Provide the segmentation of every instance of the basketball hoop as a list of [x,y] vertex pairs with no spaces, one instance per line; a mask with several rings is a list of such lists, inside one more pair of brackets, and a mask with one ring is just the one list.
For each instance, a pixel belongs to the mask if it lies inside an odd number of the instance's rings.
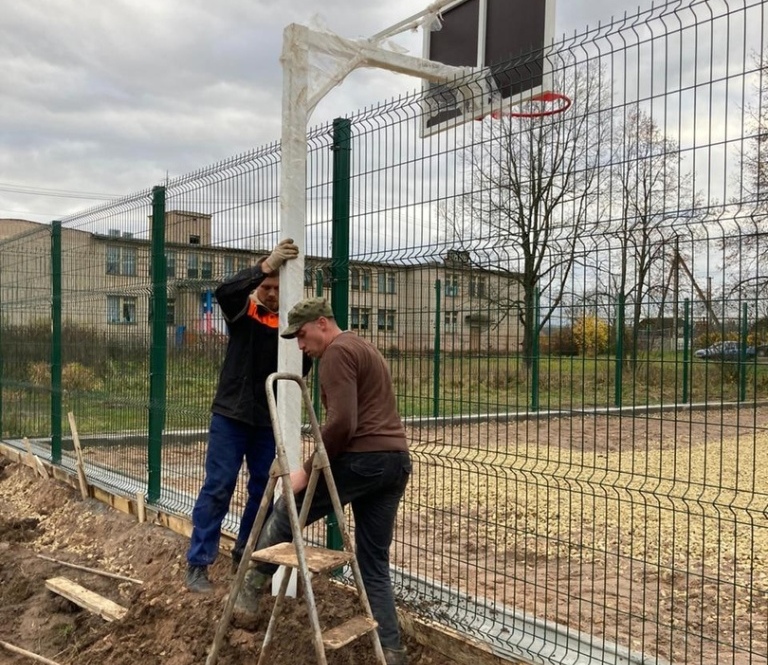
[[502,117],[525,118],[536,118],[549,116],[561,113],[567,110],[572,104],[571,98],[562,93],[549,91],[545,91],[526,100],[516,105],[525,109],[516,110],[511,108],[503,110],[498,109],[488,114],[492,119],[499,119]]

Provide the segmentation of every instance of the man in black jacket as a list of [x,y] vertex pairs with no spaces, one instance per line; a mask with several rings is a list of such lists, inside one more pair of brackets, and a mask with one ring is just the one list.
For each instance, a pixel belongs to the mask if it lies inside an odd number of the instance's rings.
[[[242,462],[245,457],[249,473],[247,502],[241,518],[237,541],[232,551],[233,565],[238,566],[268,481],[269,470],[275,455],[275,445],[266,396],[265,379],[277,369],[279,285],[278,270],[283,263],[298,256],[298,248],[290,238],[280,242],[268,257],[253,267],[242,270],[223,282],[216,290],[216,297],[228,326],[229,340],[213,404],[205,466],[205,480],[192,513],[193,530],[187,557],[188,565],[185,582],[190,591],[204,593],[212,591],[207,570],[218,554],[221,525],[228,510]],[[304,356],[304,375],[310,370],[312,360]]]

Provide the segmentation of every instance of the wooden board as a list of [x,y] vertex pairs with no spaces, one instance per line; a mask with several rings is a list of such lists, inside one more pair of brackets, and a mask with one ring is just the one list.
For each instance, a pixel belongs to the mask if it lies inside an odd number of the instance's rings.
[[326,648],[336,650],[348,644],[362,636],[376,629],[378,625],[377,622],[365,616],[356,616],[346,622],[327,631],[322,634],[322,641]]
[[127,613],[127,609],[65,577],[58,577],[46,579],[46,588],[66,598],[79,606],[99,615],[107,621],[120,620]]
[[83,500],[89,499],[89,493],[84,464],[81,446],[75,420],[74,414],[69,411],[68,416],[74,447],[76,454],[76,467],[78,476],[79,486]]
[[403,631],[412,636],[419,642],[445,655],[458,665],[524,665],[525,661],[507,659],[496,655],[490,650],[489,646],[439,624],[419,618],[408,612],[398,609],[398,615]]
[[[313,573],[321,573],[338,568],[349,562],[352,557],[351,553],[341,550],[332,550],[324,548],[305,546],[305,557],[309,571]],[[261,550],[254,551],[252,555],[253,560],[282,565],[292,568],[298,568],[298,557],[293,543],[280,543]]]

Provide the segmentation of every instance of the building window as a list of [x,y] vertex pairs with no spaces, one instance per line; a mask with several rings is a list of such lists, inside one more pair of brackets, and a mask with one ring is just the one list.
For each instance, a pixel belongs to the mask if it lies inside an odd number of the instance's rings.
[[459,279],[458,275],[452,274],[448,274],[445,279],[446,280],[445,293],[446,297],[457,297],[459,294]]
[[350,271],[350,290],[356,291],[360,291],[360,271],[353,267]]
[[392,294],[396,293],[396,277],[394,272],[379,271],[378,276],[378,292],[383,293]]
[[379,331],[393,331],[395,327],[395,310],[391,309],[379,309],[377,316],[377,326]]
[[225,256],[223,259],[223,273],[225,277],[232,276],[235,272],[235,262],[234,257],[230,256]]
[[107,296],[107,324],[136,324],[136,297],[114,296]]
[[245,269],[249,267],[249,263],[248,259],[244,257],[240,257],[237,261],[237,270],[240,271]]
[[444,316],[444,328],[446,332],[455,332],[458,324],[459,319],[458,315],[458,311],[445,311]]
[[196,254],[190,253],[187,258],[187,278],[193,279],[197,279],[199,276],[199,256]]
[[167,302],[166,325],[171,326],[175,326],[175,299],[168,299]]
[[137,260],[135,248],[122,247],[122,275],[131,276],[136,276],[136,266]]
[[108,245],[106,248],[106,259],[105,270],[106,274],[113,275],[136,276],[137,252],[136,248],[130,247],[123,247],[116,245]]
[[198,235],[193,234],[189,236],[189,244],[194,245],[200,245],[201,240],[199,235]]
[[350,317],[351,321],[350,326],[352,329],[363,330],[368,330],[369,326],[370,312],[369,308],[361,308],[353,307],[351,310],[351,315]]
[[470,296],[479,297],[485,297],[486,293],[486,281],[485,277],[473,276],[470,281]]
[[211,279],[213,275],[213,260],[211,256],[203,256],[201,263],[201,277],[204,279]]
[[106,246],[106,274],[113,275],[119,274],[120,266],[120,247],[114,246]]
[[361,286],[360,290],[363,292],[371,292],[371,270],[364,269],[360,271],[361,275]]
[[[168,298],[167,302],[166,325],[169,326],[175,326],[175,299]],[[149,297],[148,308],[149,315],[148,320],[151,325],[154,317],[154,302],[152,297]]]
[[176,278],[176,252],[168,250],[165,254],[166,260],[166,278]]

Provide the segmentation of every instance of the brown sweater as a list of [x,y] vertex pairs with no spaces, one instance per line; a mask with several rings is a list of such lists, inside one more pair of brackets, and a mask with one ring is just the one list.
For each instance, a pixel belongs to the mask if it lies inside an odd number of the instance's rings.
[[[326,411],[326,421],[321,429],[324,444],[330,460],[344,452],[408,451],[404,428],[398,413],[389,369],[381,353],[367,341],[350,332],[344,332],[336,337],[324,352],[320,363],[319,374],[322,401]],[[311,459],[305,467],[308,473],[311,469]]]

